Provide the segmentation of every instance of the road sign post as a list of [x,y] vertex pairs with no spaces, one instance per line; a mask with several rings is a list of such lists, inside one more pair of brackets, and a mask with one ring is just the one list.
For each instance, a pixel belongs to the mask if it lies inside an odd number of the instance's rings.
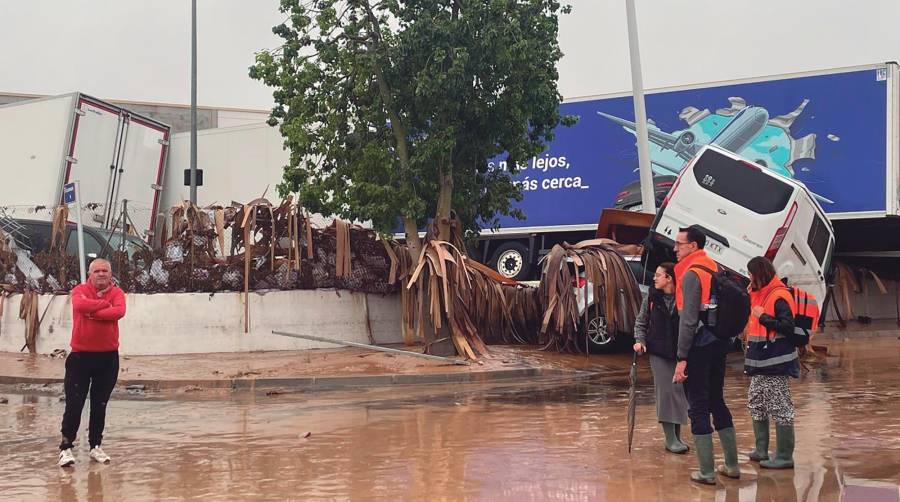
[[79,182],[75,181],[64,185],[63,196],[64,201],[67,205],[74,204],[76,217],[79,260],[80,279],[83,284],[86,280],[86,274],[82,216],[80,197]]

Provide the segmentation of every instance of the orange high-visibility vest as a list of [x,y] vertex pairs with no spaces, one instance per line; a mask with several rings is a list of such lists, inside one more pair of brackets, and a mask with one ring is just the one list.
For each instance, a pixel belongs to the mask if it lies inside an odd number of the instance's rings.
[[683,309],[683,292],[682,290],[683,278],[689,269],[694,271],[697,275],[701,284],[701,305],[710,303],[711,287],[712,276],[709,272],[695,267],[695,265],[703,266],[715,271],[718,270],[718,264],[708,256],[704,250],[701,249],[692,253],[676,264],[674,269],[676,277],[676,307],[679,312]]
[[[797,311],[797,307],[792,294],[788,288],[783,286],[779,280],[777,285],[768,287],[759,292],[751,292],[751,307],[759,305],[763,306],[765,314],[775,317],[775,305],[778,300],[782,299],[786,301],[790,307],[792,314],[796,315]],[[766,341],[769,337],[769,333],[767,328],[759,322],[759,319],[751,314],[747,325],[748,341]]]
[[810,330],[815,330],[818,325],[820,317],[820,309],[817,300],[815,296],[797,287],[792,287],[791,290],[794,302],[796,304],[795,319],[799,324],[799,319],[803,316],[810,318]]

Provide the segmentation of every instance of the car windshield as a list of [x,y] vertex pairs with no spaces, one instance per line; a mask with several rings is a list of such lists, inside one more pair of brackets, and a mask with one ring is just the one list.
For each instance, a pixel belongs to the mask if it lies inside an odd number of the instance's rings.
[[[122,248],[122,232],[113,232],[103,229],[96,229],[97,234],[101,237],[102,245],[108,241],[109,245],[112,250],[118,250]],[[135,253],[139,250],[145,250],[150,248],[147,244],[136,236],[126,235],[124,244],[126,252],[128,253],[129,259],[133,259]]]

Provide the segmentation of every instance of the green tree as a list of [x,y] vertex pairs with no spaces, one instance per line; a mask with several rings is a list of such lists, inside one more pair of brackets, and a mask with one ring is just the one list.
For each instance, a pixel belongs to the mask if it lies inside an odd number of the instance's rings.
[[[451,209],[467,232],[484,225],[495,226],[500,215],[523,216],[511,203],[521,199],[521,189],[511,181],[518,161],[523,164],[544,149],[558,123],[573,124],[574,118],[560,116],[556,64],[562,55],[557,42],[558,15],[570,10],[555,0],[281,0],[280,9],[288,18],[272,31],[284,40],[280,49],[258,53],[249,75],[273,88],[275,103],[269,123],[278,125],[291,154],[280,189],[282,195],[297,192],[301,204],[316,212],[372,222],[377,230],[389,234],[401,219],[413,254],[422,246],[415,230],[433,216],[441,239],[448,240]],[[488,160],[502,154],[507,155],[507,169],[488,168]]]

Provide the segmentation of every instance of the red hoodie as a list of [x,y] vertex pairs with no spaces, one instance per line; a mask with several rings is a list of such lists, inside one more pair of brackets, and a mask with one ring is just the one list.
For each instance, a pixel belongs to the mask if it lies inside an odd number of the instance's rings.
[[73,352],[105,352],[118,350],[119,344],[118,320],[124,317],[126,309],[125,295],[121,289],[112,284],[101,296],[90,283],[86,282],[75,287],[70,293],[73,307],[73,325],[70,345]]

